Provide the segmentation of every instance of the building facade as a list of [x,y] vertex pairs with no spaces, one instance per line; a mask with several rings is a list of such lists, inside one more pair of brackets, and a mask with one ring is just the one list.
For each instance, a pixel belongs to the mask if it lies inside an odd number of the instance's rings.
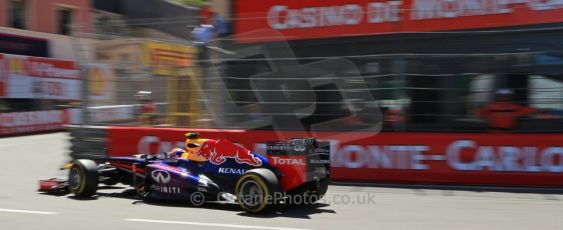
[[78,42],[72,38],[82,37],[83,38],[88,38],[88,33],[92,32],[92,13],[90,0],[0,0],[0,42],[0,50],[4,53],[55,58],[85,61],[91,61],[93,56],[89,52],[92,39],[84,39],[80,41],[80,47],[77,46]]
[[[0,114],[3,118],[0,124],[0,135],[7,135],[63,129],[64,124],[79,122],[80,115],[79,110],[70,107],[81,103],[85,92],[83,88],[84,82],[81,74],[83,70],[81,63],[90,62],[94,59],[89,49],[92,39],[82,39],[78,42],[75,38],[91,32],[91,8],[89,0],[0,0]],[[98,100],[111,100],[110,95],[94,91]],[[107,74],[98,71],[104,66],[96,66],[98,79],[103,79]],[[94,66],[88,66],[85,71],[93,72]],[[21,117],[27,117],[23,123]]]
[[91,0],[0,0],[0,27],[9,27],[40,32],[67,35],[71,35],[73,31],[87,32],[91,31]]

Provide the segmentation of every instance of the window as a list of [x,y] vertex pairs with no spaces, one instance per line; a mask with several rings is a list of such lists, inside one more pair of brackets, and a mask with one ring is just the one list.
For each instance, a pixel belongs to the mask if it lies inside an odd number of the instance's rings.
[[68,8],[58,9],[58,30],[60,34],[66,35],[70,35],[72,31],[72,24],[73,10]]
[[[466,93],[467,104],[465,112],[465,117],[460,116],[457,123],[459,126],[454,128],[460,128],[464,130],[475,130],[479,129],[485,131],[491,129],[490,124],[480,122],[471,118],[477,118],[478,111],[488,105],[491,105],[503,99],[495,92],[500,92],[499,89],[508,89],[511,94],[508,98],[509,102],[521,105],[535,110],[534,112],[524,113],[515,117],[515,125],[512,131],[517,132],[561,132],[563,129],[563,93],[561,89],[563,86],[563,76],[556,74],[545,75],[525,73],[502,73],[497,75],[487,74],[476,76],[470,76],[469,83],[464,86],[469,87],[461,93]],[[499,117],[505,111],[497,111]],[[480,117],[481,120],[487,117]]]
[[9,10],[10,20],[9,22],[11,27],[22,29],[25,29],[26,25],[25,19],[26,13],[25,7],[26,5],[24,0],[12,0],[9,5],[10,9]]
[[[383,116],[383,131],[448,131],[487,132],[492,130],[508,132],[562,132],[563,126],[563,75],[560,71],[561,66],[521,67],[511,63],[504,64],[512,68],[496,69],[479,68],[479,66],[499,66],[487,58],[471,58],[463,57],[446,60],[438,58],[409,59],[404,73],[387,73],[385,64],[380,65],[382,72],[377,74],[378,69],[371,63],[362,69],[366,70],[363,76]],[[508,92],[508,95],[502,96],[501,91]],[[512,122],[502,122],[508,120]]]

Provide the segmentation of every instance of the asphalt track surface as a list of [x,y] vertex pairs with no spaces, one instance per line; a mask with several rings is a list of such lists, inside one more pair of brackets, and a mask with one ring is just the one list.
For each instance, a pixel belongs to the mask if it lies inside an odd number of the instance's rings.
[[85,200],[75,199],[71,195],[57,196],[36,193],[38,179],[66,175],[63,171],[56,170],[67,160],[68,137],[64,132],[20,137],[0,138],[0,230],[25,229],[200,229],[204,230],[215,229],[337,229],[341,230],[362,229],[506,229],[563,229],[563,195],[559,191],[536,193],[523,190],[509,192],[483,188],[472,188],[429,189],[421,187],[391,188],[393,187],[336,185],[330,187],[326,198],[315,206],[295,208],[283,207],[277,212],[264,215],[252,215],[241,211],[237,205],[212,203],[199,207],[164,202],[145,203],[123,193],[125,187],[117,187],[100,191],[97,197]]

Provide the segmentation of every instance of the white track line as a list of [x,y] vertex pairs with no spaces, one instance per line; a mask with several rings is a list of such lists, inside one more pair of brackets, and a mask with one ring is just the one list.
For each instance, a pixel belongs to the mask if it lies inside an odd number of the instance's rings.
[[222,227],[235,228],[250,229],[254,229],[275,230],[311,230],[309,229],[294,228],[276,227],[261,226],[245,225],[222,224],[214,223],[193,222],[177,221],[158,220],[144,219],[125,219],[125,221],[140,222],[160,223],[161,224],[173,224],[192,225],[199,226]]
[[58,214],[55,212],[37,211],[28,210],[24,210],[8,209],[0,209],[0,212],[6,212],[19,213],[34,214],[51,215]]

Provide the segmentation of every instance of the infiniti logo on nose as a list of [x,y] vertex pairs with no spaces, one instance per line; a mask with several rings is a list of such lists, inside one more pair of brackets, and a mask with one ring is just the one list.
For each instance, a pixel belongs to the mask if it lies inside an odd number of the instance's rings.
[[155,170],[151,172],[151,176],[156,182],[164,184],[169,182],[170,180],[170,175],[167,171],[159,170]]

